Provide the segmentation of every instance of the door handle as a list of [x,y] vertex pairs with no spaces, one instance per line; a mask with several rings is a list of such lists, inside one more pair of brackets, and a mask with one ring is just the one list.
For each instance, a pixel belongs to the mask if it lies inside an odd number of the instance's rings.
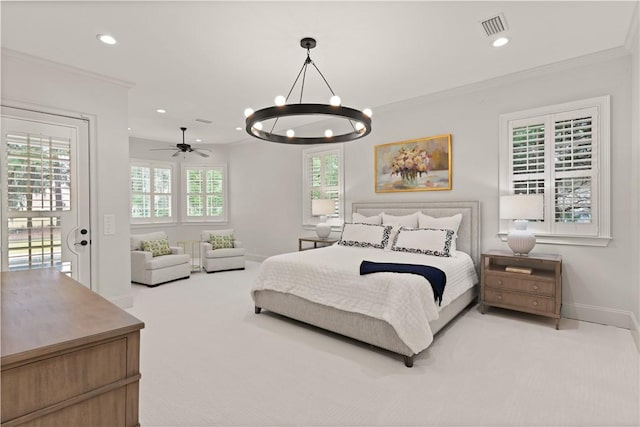
[[78,243],[73,244],[77,246],[78,245],[85,246],[89,243],[88,242],[87,240],[82,240]]

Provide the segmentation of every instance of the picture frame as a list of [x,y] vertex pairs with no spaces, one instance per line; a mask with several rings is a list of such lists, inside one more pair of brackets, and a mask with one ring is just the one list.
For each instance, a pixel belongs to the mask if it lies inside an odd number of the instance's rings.
[[384,144],[375,146],[374,165],[375,193],[421,191],[439,191],[452,189],[452,168],[451,145],[451,133],[434,136]]

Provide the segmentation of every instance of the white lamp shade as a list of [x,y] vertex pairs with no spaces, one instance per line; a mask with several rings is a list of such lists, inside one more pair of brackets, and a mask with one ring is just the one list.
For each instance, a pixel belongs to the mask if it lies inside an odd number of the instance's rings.
[[543,205],[543,194],[530,194],[528,195],[509,195],[500,197],[500,219],[506,219],[529,220],[544,218]]
[[333,214],[335,209],[335,201],[330,199],[316,199],[312,201],[312,216],[316,216],[329,215]]

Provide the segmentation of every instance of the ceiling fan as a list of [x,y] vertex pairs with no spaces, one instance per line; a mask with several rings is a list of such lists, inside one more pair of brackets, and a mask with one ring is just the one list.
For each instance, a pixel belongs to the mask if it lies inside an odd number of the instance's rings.
[[203,151],[207,151],[209,152],[212,150],[201,148],[192,148],[190,144],[185,143],[185,131],[188,129],[185,127],[181,127],[183,135],[183,142],[176,144],[176,148],[165,148],[151,149],[151,151],[170,150],[178,150],[171,157],[176,157],[183,153],[194,153],[202,157],[207,157],[211,156]]

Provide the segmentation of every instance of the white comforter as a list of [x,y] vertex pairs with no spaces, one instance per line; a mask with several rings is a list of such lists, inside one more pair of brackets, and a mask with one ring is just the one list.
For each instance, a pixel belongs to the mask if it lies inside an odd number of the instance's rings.
[[438,318],[439,307],[435,304],[432,288],[425,278],[416,274],[378,273],[360,276],[359,268],[362,261],[420,264],[430,265],[441,269],[447,274],[447,283],[442,303],[443,307],[477,282],[477,276],[471,258],[466,254],[459,251],[456,257],[447,258],[366,248],[333,245],[329,247],[273,256],[263,262],[257,279],[251,292],[252,296],[256,290],[270,290],[292,294],[310,301],[342,310],[359,313],[388,322],[407,346],[417,354],[431,344],[433,336],[428,322]]

